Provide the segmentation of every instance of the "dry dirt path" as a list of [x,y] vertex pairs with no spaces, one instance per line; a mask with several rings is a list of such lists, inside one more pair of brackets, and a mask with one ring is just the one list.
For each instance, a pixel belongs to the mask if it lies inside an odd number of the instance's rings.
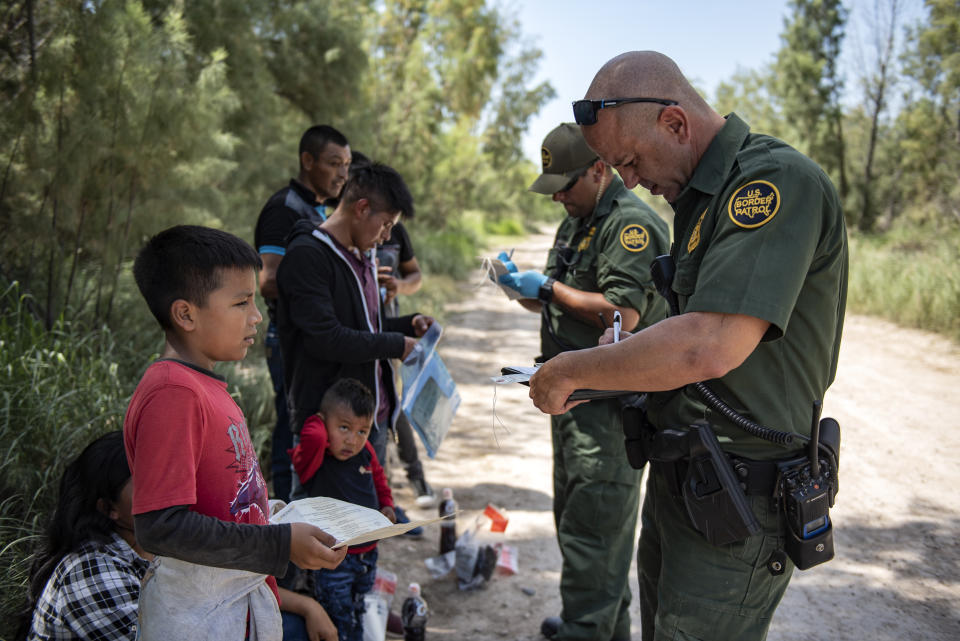
[[[842,426],[841,491],[834,511],[836,558],[824,566],[796,574],[770,629],[770,641],[960,639],[960,392],[960,347],[940,337],[899,327],[877,319],[853,316],[847,319],[837,379],[825,398],[825,414],[835,416]],[[461,509],[460,527],[470,523],[489,501],[510,511],[505,540],[519,549],[519,575],[497,576],[483,591],[458,592],[453,576],[431,579],[422,560],[437,553],[439,529],[429,526],[423,540],[396,538],[381,543],[381,566],[398,573],[400,599],[408,581],[419,581],[431,610],[428,638],[464,641],[492,639],[541,639],[538,625],[544,616],[559,613],[559,552],[555,541],[551,507],[551,450],[548,419],[532,407],[522,386],[498,386],[495,421],[493,414],[494,389],[489,380],[505,364],[527,364],[538,351],[538,315],[524,311],[492,286],[472,289],[464,301],[451,305],[440,350],[464,400],[437,458],[424,464],[434,488],[452,487]],[[537,234],[517,247],[514,259],[521,269],[541,266],[551,238]],[[409,489],[399,487],[396,495],[414,516],[427,517],[435,512],[414,509]],[[633,599],[634,639],[639,639],[639,612]],[[635,564],[630,582],[636,598]],[[392,476],[399,486],[402,477],[396,470]]]

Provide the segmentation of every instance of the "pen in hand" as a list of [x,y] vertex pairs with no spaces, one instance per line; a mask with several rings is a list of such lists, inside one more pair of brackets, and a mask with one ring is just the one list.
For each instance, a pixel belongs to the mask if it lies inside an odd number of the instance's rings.
[[615,309],[613,319],[613,342],[615,343],[619,342],[620,338],[621,325],[622,321],[621,315],[619,311]]

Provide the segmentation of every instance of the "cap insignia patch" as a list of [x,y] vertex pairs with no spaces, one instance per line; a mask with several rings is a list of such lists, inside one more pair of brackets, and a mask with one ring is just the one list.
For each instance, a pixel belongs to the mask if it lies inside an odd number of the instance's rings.
[[552,155],[550,151],[546,148],[542,146],[541,151],[542,168],[545,170],[549,168],[552,164]]
[[728,204],[728,215],[733,222],[740,227],[747,229],[757,228],[767,223],[775,216],[779,209],[781,201],[779,190],[770,182],[758,180],[748,183],[737,190],[732,196]]
[[621,244],[627,251],[634,252],[639,252],[644,250],[649,244],[649,234],[643,226],[636,224],[631,224],[624,227],[621,231],[619,237]]

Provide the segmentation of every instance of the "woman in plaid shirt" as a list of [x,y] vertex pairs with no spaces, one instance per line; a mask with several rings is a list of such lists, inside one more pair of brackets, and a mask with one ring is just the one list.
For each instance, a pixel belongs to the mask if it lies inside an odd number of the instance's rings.
[[49,528],[46,548],[34,563],[30,593],[32,615],[28,612],[25,624],[29,622],[28,641],[56,639],[134,640],[137,628],[137,605],[141,580],[148,566],[149,554],[138,547],[134,535],[131,511],[132,487],[121,431],[113,431],[94,441],[66,468],[60,483],[59,501]]

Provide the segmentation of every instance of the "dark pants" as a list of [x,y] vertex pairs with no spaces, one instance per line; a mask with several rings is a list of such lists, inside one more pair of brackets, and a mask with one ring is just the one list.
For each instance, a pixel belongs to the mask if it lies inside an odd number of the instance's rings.
[[396,422],[397,448],[398,457],[404,467],[408,480],[412,481],[424,478],[422,465],[419,459],[418,451],[415,438],[412,427],[405,414],[401,411]]
[[765,565],[774,551],[783,544],[781,517],[766,496],[748,496],[748,502],[761,524],[763,531],[740,542],[718,546],[712,545],[690,524],[683,501],[671,496],[667,482],[661,473],[651,469],[641,514],[641,531],[637,555],[643,641],[716,641],[730,639],[741,641],[760,641],[765,639],[771,618],[789,583],[794,565],[786,560],[786,571],[780,576],[772,576]]
[[630,601],[629,570],[633,554],[640,489],[640,473],[629,466],[623,448],[623,437],[618,401],[595,401],[574,408],[568,413],[551,417],[554,458],[554,512],[559,546],[563,559],[560,583],[563,623],[554,638],[560,641],[630,639]]
[[276,411],[277,421],[273,432],[271,444],[271,475],[274,497],[286,501],[290,500],[292,477],[291,459],[286,451],[294,446],[289,421],[289,414],[284,387],[283,370],[283,361],[279,345],[278,331],[275,324],[271,321],[268,326],[265,342],[267,363],[275,394],[274,402]]
[[371,591],[375,580],[378,549],[361,554],[348,554],[338,567],[332,570],[316,570],[316,597],[338,630],[339,641],[363,641],[363,615],[365,611],[364,596]]
[[282,619],[283,641],[310,641],[307,631],[305,619],[301,616],[290,612],[281,611]]
[[389,419],[382,422],[375,421],[368,440],[372,447],[381,465],[386,472],[387,458],[387,440],[390,436]]

